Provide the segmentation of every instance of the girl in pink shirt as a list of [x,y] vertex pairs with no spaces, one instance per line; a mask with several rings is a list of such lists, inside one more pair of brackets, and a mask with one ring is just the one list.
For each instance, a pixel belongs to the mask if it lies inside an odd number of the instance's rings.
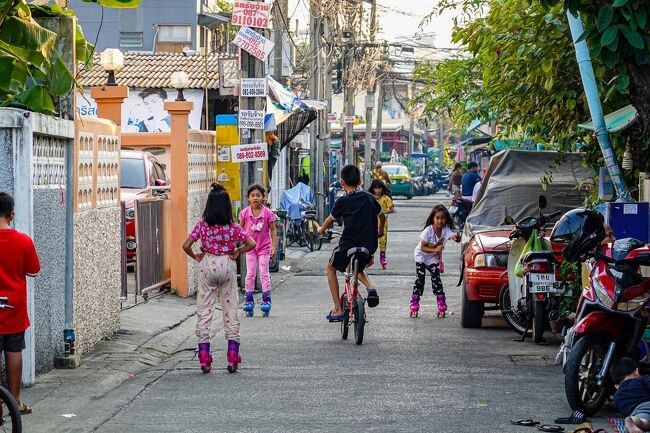
[[254,316],[254,292],[258,265],[263,292],[262,302],[260,306],[264,317],[267,317],[271,309],[271,283],[269,269],[269,262],[276,256],[277,234],[275,223],[275,215],[271,210],[264,206],[265,190],[261,185],[256,184],[249,187],[247,194],[249,206],[240,212],[239,219],[241,225],[256,242],[256,247],[246,255],[246,265],[247,269],[245,302],[242,309],[248,317]]
[[[210,353],[210,332],[216,301],[220,300],[222,310],[224,331],[228,344],[227,359],[229,372],[234,373],[241,362],[239,351],[240,338],[239,331],[240,325],[237,312],[238,302],[236,259],[242,254],[255,248],[255,242],[242,227],[234,222],[230,197],[223,186],[213,182],[207,201],[202,220],[198,222],[184,243],[183,248],[187,255],[200,263],[199,287],[197,295],[197,317],[196,334],[198,338],[199,361],[204,374],[211,370],[212,357]],[[195,253],[191,247],[199,239],[201,243],[201,252]]]

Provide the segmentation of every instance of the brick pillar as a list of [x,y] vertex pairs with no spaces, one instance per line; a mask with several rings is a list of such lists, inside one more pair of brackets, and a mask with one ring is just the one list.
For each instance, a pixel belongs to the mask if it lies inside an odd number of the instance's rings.
[[187,297],[189,292],[188,283],[188,259],[181,247],[187,236],[188,222],[188,116],[193,107],[193,103],[188,101],[165,102],[164,108],[170,113],[171,121],[171,154],[170,158],[171,164],[171,244],[171,285],[180,297]]
[[91,97],[96,101],[98,108],[97,117],[111,120],[116,123],[119,128],[122,122],[121,108],[123,102],[129,95],[129,88],[124,86],[104,86],[102,87],[95,87],[91,88]]

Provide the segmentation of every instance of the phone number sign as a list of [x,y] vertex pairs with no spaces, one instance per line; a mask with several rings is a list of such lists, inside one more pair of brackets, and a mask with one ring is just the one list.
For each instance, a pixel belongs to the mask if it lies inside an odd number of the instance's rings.
[[234,38],[233,43],[242,49],[246,51],[255,57],[263,61],[266,61],[275,44],[270,40],[248,27],[242,27]]
[[266,143],[261,142],[259,143],[236,145],[231,147],[232,162],[238,163],[255,161],[268,159],[268,147]]
[[239,110],[238,117],[239,129],[264,129],[264,120],[265,112],[260,110]]
[[270,28],[270,16],[271,6],[269,3],[250,1],[235,1],[233,5],[233,10],[231,24],[239,26],[244,26],[260,28]]

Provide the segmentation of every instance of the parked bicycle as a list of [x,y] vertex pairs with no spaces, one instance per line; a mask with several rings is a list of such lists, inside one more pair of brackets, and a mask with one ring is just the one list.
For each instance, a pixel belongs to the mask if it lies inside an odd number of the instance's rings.
[[[0,387],[0,432],[7,432],[18,433],[22,432],[22,423],[20,411],[17,403],[9,391],[1,385]],[[8,304],[8,297],[0,297],[0,309],[13,309],[14,307]]]
[[[300,219],[294,219],[290,221],[287,227],[286,242],[288,247],[295,243],[302,247],[305,246],[311,251],[320,251],[324,238],[319,235],[320,224],[318,221],[318,208],[311,203],[303,200],[298,201],[303,209],[300,213]],[[318,193],[323,198],[326,205],[328,200],[324,194]]]

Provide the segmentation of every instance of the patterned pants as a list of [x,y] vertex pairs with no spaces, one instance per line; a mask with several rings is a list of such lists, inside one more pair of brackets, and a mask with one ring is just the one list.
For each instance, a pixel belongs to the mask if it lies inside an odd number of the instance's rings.
[[253,251],[251,251],[246,254],[246,273],[247,271],[245,282],[246,292],[250,293],[254,291],[255,287],[258,264],[259,264],[260,279],[262,284],[262,288],[265,293],[271,290],[271,282],[269,268],[270,254],[262,255],[258,255]]
[[387,245],[388,225],[388,221],[387,219],[384,226],[384,230],[383,234],[384,234],[380,239],[379,237],[379,242],[380,252],[384,252],[385,253],[387,249]]
[[218,298],[221,303],[225,336],[227,340],[240,341],[239,331],[240,325],[237,311],[238,303],[236,263],[227,256],[219,256],[206,253],[199,266],[200,272],[197,299],[197,316],[196,333],[199,343],[206,343],[210,341],[210,331],[212,323],[214,310]]
[[416,273],[417,277],[414,284],[413,293],[422,296],[424,291],[425,279],[427,270],[430,272],[433,291],[434,295],[440,293],[444,293],[443,285],[440,274],[440,270],[437,264],[425,265],[424,263],[416,262]]

